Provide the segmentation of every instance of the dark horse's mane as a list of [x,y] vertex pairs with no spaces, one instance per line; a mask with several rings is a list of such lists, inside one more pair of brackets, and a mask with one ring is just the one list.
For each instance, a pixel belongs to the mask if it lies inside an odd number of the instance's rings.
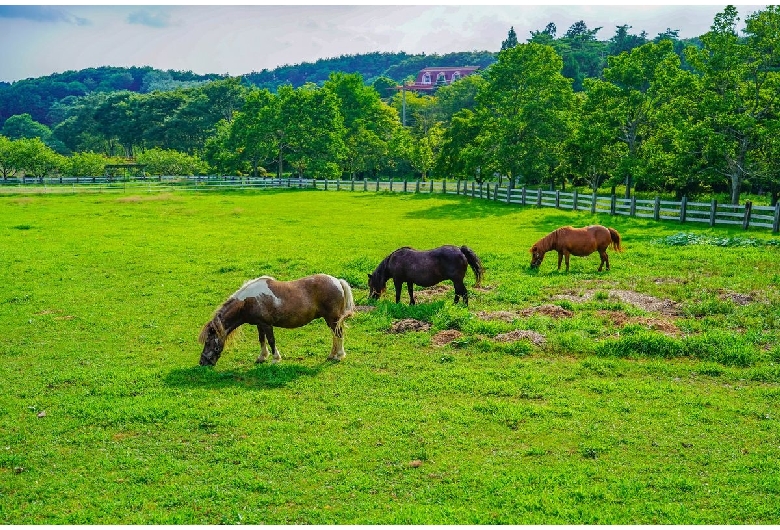
[[229,333],[226,333],[224,321],[235,315],[244,306],[244,301],[231,297],[221,305],[215,312],[211,320],[205,324],[200,333],[199,340],[201,344],[205,343],[208,336],[208,329],[212,324],[217,334],[222,340],[226,340],[232,335],[236,328]]
[[390,259],[398,252],[404,250],[415,250],[409,246],[405,246],[399,248],[395,250],[389,255],[382,260],[378,265],[374,271],[372,275],[379,278],[381,282],[382,281],[386,281],[387,275],[387,270]]

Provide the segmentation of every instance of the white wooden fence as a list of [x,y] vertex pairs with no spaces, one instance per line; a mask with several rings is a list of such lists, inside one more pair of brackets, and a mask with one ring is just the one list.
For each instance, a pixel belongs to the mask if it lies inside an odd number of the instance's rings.
[[37,193],[136,191],[162,191],[181,190],[204,191],[222,189],[295,188],[318,189],[332,191],[352,191],[430,194],[439,193],[460,195],[524,206],[548,207],[662,220],[673,220],[683,223],[691,222],[718,225],[741,225],[743,229],[754,228],[766,228],[777,234],[780,229],[780,202],[775,206],[754,205],[749,201],[740,205],[723,204],[713,200],[709,202],[689,202],[685,197],[680,201],[661,200],[658,196],[653,199],[622,198],[585,193],[541,190],[523,187],[513,188],[492,183],[477,183],[473,181],[368,180],[318,180],[295,178],[262,178],[223,176],[215,177],[151,177],[120,180],[102,177],[65,177],[13,179],[0,183],[0,193],[16,192]]

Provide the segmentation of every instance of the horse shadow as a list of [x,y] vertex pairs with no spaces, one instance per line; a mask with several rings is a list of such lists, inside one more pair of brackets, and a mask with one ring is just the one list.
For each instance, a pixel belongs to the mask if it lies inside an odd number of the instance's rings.
[[325,361],[315,366],[311,367],[288,363],[270,364],[259,364],[245,370],[231,370],[223,372],[217,371],[213,367],[195,366],[184,368],[176,368],[170,371],[164,378],[165,384],[172,387],[189,388],[205,388],[218,389],[230,387],[242,387],[248,389],[273,389],[282,388],[301,377],[315,377],[324,369],[331,365],[336,364],[332,361]]

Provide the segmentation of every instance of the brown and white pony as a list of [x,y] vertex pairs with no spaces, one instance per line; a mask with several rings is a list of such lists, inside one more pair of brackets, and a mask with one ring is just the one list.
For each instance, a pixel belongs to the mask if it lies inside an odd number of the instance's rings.
[[452,280],[455,292],[454,304],[462,297],[465,305],[468,305],[468,293],[463,281],[468,267],[471,267],[476,277],[475,287],[479,287],[484,270],[482,263],[473,250],[466,246],[445,245],[431,250],[419,251],[409,247],[399,248],[386,257],[368,277],[369,298],[377,300],[386,289],[386,283],[392,278],[395,288],[395,302],[399,303],[403,285],[406,281],[411,305],[415,304],[413,289],[414,284],[424,287],[429,287],[445,280]]
[[278,281],[271,277],[265,276],[248,281],[224,302],[200,333],[199,340],[204,346],[200,359],[200,365],[215,365],[223,351],[227,338],[242,324],[256,325],[262,352],[255,362],[262,363],[267,359],[269,351],[266,345],[266,338],[270,347],[274,362],[282,360],[275,342],[273,327],[292,328],[300,327],[318,318],[323,318],[333,332],[333,342],[329,360],[342,360],[345,356],[343,322],[355,310],[351,288],[345,280],[322,274],[317,274],[291,281]]
[[554,250],[558,252],[558,270],[560,271],[562,260],[565,256],[566,271],[569,272],[569,255],[580,256],[587,256],[598,250],[601,260],[598,271],[602,271],[602,267],[606,264],[606,270],[610,270],[609,258],[605,250],[611,245],[615,251],[622,251],[620,235],[616,230],[599,225],[594,225],[581,228],[575,228],[568,226],[559,228],[552,232],[535,243],[530,250],[532,257],[530,266],[537,269],[540,265],[546,252]]

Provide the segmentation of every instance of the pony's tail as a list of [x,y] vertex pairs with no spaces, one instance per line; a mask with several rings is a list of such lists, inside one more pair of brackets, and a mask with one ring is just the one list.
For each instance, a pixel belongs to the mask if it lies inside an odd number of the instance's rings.
[[614,250],[619,252],[623,250],[621,246],[621,236],[616,230],[612,228],[607,228],[610,233],[612,243],[612,247]]
[[347,317],[353,313],[355,308],[353,294],[350,286],[347,281],[343,279],[338,279],[341,285],[344,293],[345,301],[345,311],[344,316],[342,319]]
[[473,250],[468,247],[464,245],[465,246],[460,247],[461,252],[465,255],[466,259],[475,275],[476,279],[474,287],[480,287],[482,278],[484,273],[484,268],[480,260]]

